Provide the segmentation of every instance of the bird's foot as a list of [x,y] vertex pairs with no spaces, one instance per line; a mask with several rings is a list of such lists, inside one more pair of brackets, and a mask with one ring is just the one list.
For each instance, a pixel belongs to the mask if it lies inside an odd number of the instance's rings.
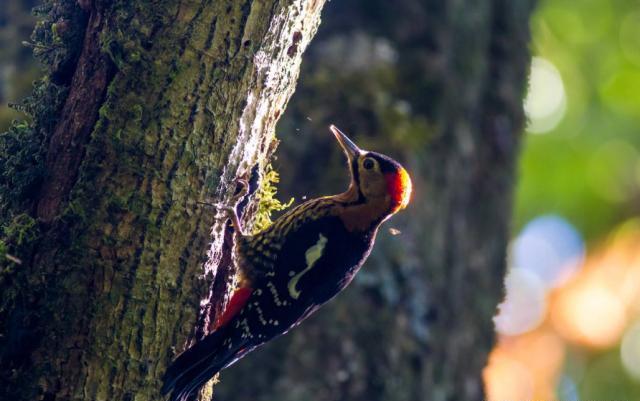
[[249,193],[249,184],[247,180],[243,179],[237,179],[235,183],[239,184],[233,197],[232,198],[230,203],[235,206],[230,206],[222,203],[202,202],[196,202],[199,204],[209,206],[225,213],[227,218],[230,218],[235,229],[242,235],[244,235],[243,227],[236,210],[236,205]]
[[236,192],[233,197],[232,200],[232,204],[237,205],[242,199],[248,195],[250,188],[249,183],[246,179],[242,178],[240,178],[236,180],[237,187],[236,188]]
[[224,212],[226,212],[228,218],[232,219],[232,224],[239,234],[244,235],[244,232],[242,224],[236,211],[235,207],[233,207],[225,205],[218,205],[218,210],[220,210]]

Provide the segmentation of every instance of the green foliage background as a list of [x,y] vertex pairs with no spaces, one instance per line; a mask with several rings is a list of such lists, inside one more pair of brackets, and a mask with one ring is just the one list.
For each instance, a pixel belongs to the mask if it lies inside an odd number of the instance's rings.
[[[517,189],[514,229],[518,230],[532,218],[543,213],[556,213],[564,217],[580,231],[587,241],[588,249],[596,246],[619,224],[638,215],[640,211],[640,71],[640,2],[628,0],[549,0],[541,2],[531,22],[533,34],[532,54],[548,59],[557,67],[562,77],[567,97],[566,114],[559,124],[548,133],[526,135],[520,162],[520,178]],[[596,352],[574,348],[570,353],[566,369],[568,376],[575,380],[580,399],[639,399],[640,384],[629,376],[622,365],[618,346],[612,349]]]
[[558,69],[563,79],[568,101],[566,114],[557,127],[548,133],[527,135],[522,155],[515,216],[517,229],[540,213],[555,212],[565,217],[580,230],[587,239],[592,241],[603,237],[617,224],[639,213],[640,201],[640,160],[638,151],[640,144],[639,128],[640,118],[640,5],[637,1],[621,0],[612,1],[598,0],[554,0],[541,2],[531,22],[533,33],[533,53],[551,61]]

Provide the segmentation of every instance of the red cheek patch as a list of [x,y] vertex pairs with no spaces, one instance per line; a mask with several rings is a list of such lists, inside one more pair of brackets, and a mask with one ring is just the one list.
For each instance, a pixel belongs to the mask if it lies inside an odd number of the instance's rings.
[[408,205],[410,199],[412,188],[411,180],[408,174],[404,168],[401,168],[395,172],[385,174],[385,178],[387,182],[387,187],[392,199],[392,211],[395,212],[404,208]]

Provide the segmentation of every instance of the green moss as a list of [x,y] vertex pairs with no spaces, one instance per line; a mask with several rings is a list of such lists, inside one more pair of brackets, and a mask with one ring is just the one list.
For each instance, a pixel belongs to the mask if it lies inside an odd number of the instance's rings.
[[7,212],[9,208],[14,208],[19,213],[30,208],[31,202],[43,177],[44,171],[44,155],[46,143],[56,121],[56,115],[66,96],[67,92],[66,88],[53,84],[47,79],[42,79],[34,84],[33,94],[14,107],[32,117],[29,121],[15,121],[9,131],[0,134],[0,211],[0,217],[7,218]]
[[7,264],[5,268],[0,269],[0,277],[13,272],[16,264],[20,264],[23,257],[29,257],[40,234],[39,226],[36,220],[27,214],[23,213],[16,216],[8,223],[0,226],[0,266]]
[[[3,236],[18,226],[22,226],[19,221],[34,209],[34,204],[40,185],[45,177],[44,165],[46,146],[57,122],[57,117],[68,93],[68,87],[75,63],[81,49],[86,21],[86,15],[73,0],[46,0],[33,12],[41,18],[34,29],[29,45],[45,69],[46,76],[35,82],[32,94],[12,107],[26,116],[23,121],[15,121],[7,132],[0,133],[0,229],[4,232]],[[12,247],[14,243],[5,239],[5,243]],[[26,236],[19,241],[24,244]],[[12,233],[18,235],[22,230]]]
[[[40,235],[39,227],[35,219],[28,215],[23,213],[16,216],[8,223],[0,226],[0,286],[4,286],[8,282],[14,284],[9,287],[3,287],[3,295],[0,300],[0,321],[2,321],[4,311],[12,309],[17,296],[25,293],[22,286],[24,282],[24,274],[21,278],[20,272],[24,272],[24,267],[20,266],[25,258],[29,258]],[[5,329],[0,324],[0,334]]]
[[282,211],[291,206],[295,199],[291,198],[288,202],[284,203],[276,198],[277,190],[276,184],[280,181],[278,172],[274,170],[271,164],[268,164],[263,174],[261,185],[257,192],[258,202],[258,209],[254,219],[253,232],[256,233],[262,231],[272,224],[271,216],[273,212]]
[[15,217],[10,224],[3,228],[3,233],[6,239],[6,241],[16,246],[21,246],[34,241],[38,236],[38,225],[35,219],[27,214],[20,214]]
[[[41,82],[42,94],[49,96],[59,87],[62,102],[28,102],[24,109],[34,117],[32,122],[19,124],[5,137],[7,160],[0,160],[13,168],[10,174],[0,170],[0,206],[12,201],[11,211],[0,210],[0,237],[8,253],[25,259],[24,266],[8,266],[12,273],[0,275],[10,285],[0,301],[0,332],[22,298],[32,301],[18,311],[32,321],[40,358],[66,358],[65,349],[80,349],[87,366],[64,365],[66,373],[82,369],[88,373],[80,394],[71,394],[71,398],[108,399],[115,394],[121,399],[123,390],[112,385],[113,381],[136,391],[136,399],[154,399],[157,388],[150,384],[156,362],[146,360],[147,355],[165,356],[169,342],[182,341],[195,324],[195,316],[214,279],[210,271],[206,280],[199,277],[213,217],[190,207],[206,188],[217,189],[236,131],[222,132],[221,127],[233,125],[246,105],[227,96],[248,88],[252,65],[243,56],[245,51],[240,40],[244,29],[240,19],[248,12],[235,3],[232,16],[226,12],[223,2],[181,3],[163,0],[151,2],[95,2],[107,19],[97,43],[119,70],[112,78],[89,137],[70,193],[65,195],[56,218],[39,228],[36,220],[24,218],[35,211],[39,183],[44,177],[42,144],[46,144],[56,123],[54,110],[64,101],[68,83],[51,75]],[[49,69],[62,72],[70,54],[64,23],[48,17],[38,28],[39,41],[34,44]],[[257,229],[269,225],[271,213],[289,206],[275,199],[278,174],[269,166],[252,208],[259,206]],[[20,376],[25,388],[37,390],[51,388],[50,382],[64,376],[57,369],[61,364],[41,364]],[[110,332],[109,337],[65,338],[71,327],[81,327],[92,333]],[[256,43],[268,26],[256,16],[250,42]],[[18,253],[15,243],[30,243],[37,245],[37,252]],[[16,201],[14,192],[30,186],[36,188],[23,197],[27,202]],[[47,1],[49,7],[71,6],[76,0]],[[12,152],[27,148],[29,143],[34,149],[16,158]],[[37,398],[24,392],[14,399]],[[42,115],[52,116],[46,125]],[[220,89],[220,95],[212,95],[214,89]]]
[[[23,120],[14,122],[7,132],[0,133],[0,285],[2,292],[0,303],[0,333],[5,334],[12,312],[35,299],[40,300],[47,283],[44,278],[47,274],[43,269],[33,275],[30,264],[34,250],[41,241],[41,229],[36,219],[32,216],[40,186],[45,177],[45,153],[49,139],[56,125],[59,112],[67,97],[68,89],[76,59],[80,52],[86,19],[86,15],[80,10],[75,0],[46,0],[35,12],[42,18],[34,29],[29,45],[45,70],[45,76],[34,83],[32,94],[12,107],[24,115]],[[33,394],[26,391],[24,398],[35,398]],[[23,319],[38,318],[34,315]]]
[[81,50],[87,16],[80,8],[75,0],[45,0],[42,5],[34,9],[34,13],[42,18],[36,25],[31,37],[31,42],[26,44],[33,48],[34,56],[39,59],[52,75],[69,76],[68,71],[72,68]]

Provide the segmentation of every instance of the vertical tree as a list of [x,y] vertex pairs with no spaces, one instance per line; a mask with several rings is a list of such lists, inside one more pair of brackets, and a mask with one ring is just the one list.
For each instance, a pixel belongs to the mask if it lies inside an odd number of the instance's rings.
[[[331,175],[315,155],[325,145],[309,132],[321,131],[326,120],[334,122],[356,137],[364,147],[387,152],[407,164],[416,184],[412,204],[392,224],[403,232],[395,237],[382,230],[370,259],[346,292],[296,330],[226,371],[218,390],[223,400],[292,401],[301,399],[367,401],[390,400],[483,400],[481,372],[494,339],[492,317],[502,294],[515,165],[523,122],[522,101],[528,64],[529,18],[533,1],[488,0],[476,2],[345,0],[328,4],[324,24],[306,56],[300,86],[281,125],[283,148],[280,156],[291,164],[304,163],[306,169],[281,174],[295,183],[299,194],[315,196],[341,180],[342,168]],[[252,385],[239,385],[250,376]]]
[[0,400],[157,400],[160,377],[170,359],[186,345],[186,340],[206,333],[208,320],[224,303],[226,284],[232,272],[228,267],[230,232],[197,202],[208,199],[225,202],[234,194],[236,178],[251,179],[252,195],[246,209],[248,217],[266,209],[259,203],[261,179],[275,146],[274,127],[292,92],[297,78],[302,53],[316,30],[324,0],[154,1],[48,0],[38,11],[45,17],[34,30],[32,47],[49,70],[20,108],[31,115],[30,122],[16,123],[0,140]]

